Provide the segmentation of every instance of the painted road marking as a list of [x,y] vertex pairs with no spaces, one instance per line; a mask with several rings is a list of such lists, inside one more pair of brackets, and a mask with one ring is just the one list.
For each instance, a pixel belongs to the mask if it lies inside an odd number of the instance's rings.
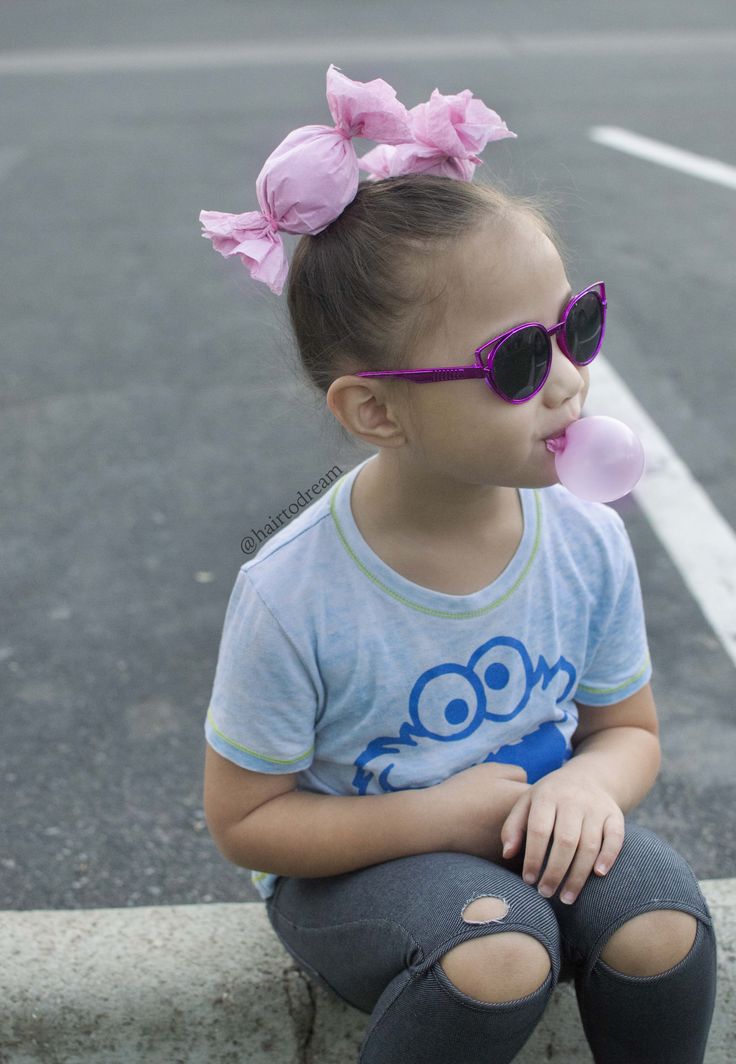
[[658,428],[603,355],[599,355],[591,371],[592,383],[585,407],[585,414],[605,414],[617,418],[629,426],[641,439],[646,453],[646,471],[632,494],[732,661],[736,666],[736,534]]
[[736,190],[736,167],[689,151],[671,146],[663,142],[616,127],[598,126],[590,129],[590,136],[593,141],[654,163],[716,183]]
[[[628,424],[643,441],[647,457],[647,469],[633,495],[731,659],[736,665],[736,533],[648,415],[607,361],[601,355],[596,361],[596,393],[586,402],[586,413],[610,414]],[[590,130],[591,139],[598,143],[729,188],[736,188],[736,167],[617,127],[599,126]]]
[[709,54],[736,54],[736,31],[723,29],[699,32],[657,30],[651,31],[621,32],[524,34],[456,36],[328,39],[290,43],[279,41],[222,42],[151,47],[75,49],[54,49],[0,52],[0,75],[37,75],[67,73],[76,74],[98,72],[287,65],[333,62],[338,66],[346,62],[368,60],[414,61],[420,59],[517,58],[524,55],[570,56],[578,59],[601,55],[647,56]]

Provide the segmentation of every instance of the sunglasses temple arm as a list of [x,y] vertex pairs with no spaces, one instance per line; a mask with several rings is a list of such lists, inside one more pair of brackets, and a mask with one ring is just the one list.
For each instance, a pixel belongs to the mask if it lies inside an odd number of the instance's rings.
[[464,379],[484,378],[486,374],[485,369],[475,366],[471,367],[464,366],[460,367],[446,367],[400,371],[368,371],[354,374],[359,377],[399,377],[420,383]]

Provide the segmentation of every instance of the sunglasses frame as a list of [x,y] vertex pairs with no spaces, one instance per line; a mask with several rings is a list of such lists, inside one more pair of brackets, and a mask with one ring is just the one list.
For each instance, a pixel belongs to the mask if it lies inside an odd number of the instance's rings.
[[[400,377],[418,383],[483,378],[489,388],[505,402],[516,404],[527,402],[542,389],[550,373],[553,353],[551,336],[559,334],[558,341],[560,348],[567,358],[577,367],[588,365],[600,352],[605,332],[607,300],[604,281],[597,281],[573,296],[566,306],[560,321],[549,329],[539,322],[527,322],[513,328],[483,343],[474,353],[475,366],[457,366],[407,370],[363,371],[352,375],[359,377]],[[542,380],[532,393],[520,399],[510,399],[495,384],[492,377],[493,362],[501,344],[517,333],[531,327],[537,327],[545,334],[548,346],[547,366]],[[568,316],[575,303],[586,294],[597,289],[602,309],[601,333],[597,347],[593,354],[582,363],[574,359],[567,346],[565,331]],[[483,358],[484,354],[487,360],[484,365]]]

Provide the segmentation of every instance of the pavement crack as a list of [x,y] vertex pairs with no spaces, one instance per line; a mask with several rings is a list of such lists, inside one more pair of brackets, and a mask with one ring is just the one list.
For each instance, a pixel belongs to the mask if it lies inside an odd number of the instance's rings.
[[303,1054],[303,1064],[321,1064],[317,1061],[314,1061],[312,1053],[312,1043],[315,1031],[316,1013],[316,1003],[314,995],[314,988],[308,979],[305,979],[306,989],[309,1000],[308,1024],[304,1044],[301,1050]]
[[287,1005],[297,1043],[294,1064],[312,1064],[312,1055],[311,1050],[316,1018],[316,1003],[313,988],[309,980],[298,968],[291,966],[283,969],[282,975]]

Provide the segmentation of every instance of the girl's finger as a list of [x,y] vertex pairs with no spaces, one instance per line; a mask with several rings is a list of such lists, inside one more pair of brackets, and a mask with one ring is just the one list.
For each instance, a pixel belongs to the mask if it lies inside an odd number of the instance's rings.
[[527,823],[529,800],[526,793],[519,797],[507,816],[501,829],[500,836],[503,849],[503,856],[510,856],[518,850]]
[[603,841],[599,855],[595,862],[595,871],[602,876],[610,869],[620,852],[624,842],[625,824],[623,817],[613,813],[606,818],[603,827]]
[[[547,861],[538,885],[539,892],[547,898],[556,893],[563,879],[574,865],[577,856],[580,852],[584,822],[583,808],[577,806],[558,807],[554,828],[554,838]],[[585,844],[588,849],[585,879],[589,874],[594,860],[600,851],[601,831],[599,826],[592,848],[589,839]]]
[[551,802],[543,799],[534,801],[530,809],[526,832],[526,847],[524,859],[523,874],[524,881],[530,884],[536,882],[542,867],[554,826],[556,813],[556,806]]
[[575,901],[590,875],[595,861],[601,851],[602,841],[602,826],[594,820],[586,818],[582,825],[580,840],[576,854],[561,890],[560,899],[563,904],[571,904]]

